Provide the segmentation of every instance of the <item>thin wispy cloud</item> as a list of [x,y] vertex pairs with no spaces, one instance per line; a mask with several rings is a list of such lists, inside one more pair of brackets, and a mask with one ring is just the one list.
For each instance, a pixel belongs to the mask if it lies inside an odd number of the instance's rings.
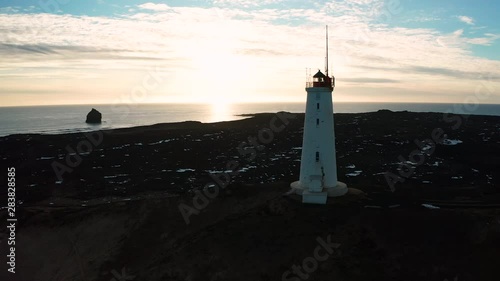
[[397,83],[401,82],[399,80],[384,78],[369,78],[359,77],[357,78],[343,78],[343,81],[348,82],[361,84],[372,83]]
[[[454,32],[444,31],[431,27],[419,27],[389,24],[394,20],[405,17],[406,6],[391,6],[382,0],[323,1],[296,7],[289,1],[243,1],[217,1],[208,6],[172,6],[165,3],[147,2],[124,7],[119,16],[92,16],[86,15],[10,12],[0,13],[0,53],[4,59],[0,63],[0,93],[19,93],[23,87],[7,77],[23,78],[57,76],[65,82],[60,84],[44,79],[31,79],[46,93],[51,86],[58,91],[76,77],[93,80],[98,74],[99,80],[110,84],[119,83],[125,76],[128,81],[140,81],[142,73],[149,68],[157,66],[172,74],[172,78],[150,96],[158,101],[201,101],[213,99],[214,95],[236,101],[261,101],[273,96],[280,97],[285,93],[287,98],[298,101],[303,99],[304,68],[324,67],[324,24],[330,24],[330,67],[341,85],[350,85],[336,91],[337,100],[371,100],[374,94],[359,90],[363,83],[387,88],[382,97],[401,91],[397,98],[405,99],[404,94],[419,80],[419,91],[433,93],[437,77],[452,91],[456,90],[458,101],[466,89],[472,89],[481,74],[490,73],[495,77],[500,76],[500,61],[475,55],[471,50],[475,46],[493,47],[498,43],[499,35],[485,27],[472,36],[458,24]],[[127,90],[122,82],[120,86],[108,86],[107,96],[115,96]],[[191,77],[201,77],[203,83],[190,83]],[[248,85],[234,94],[234,85]],[[100,102],[106,102],[106,95],[99,95]],[[29,90],[31,95],[36,85]]]
[[470,17],[466,16],[458,16],[458,17],[460,21],[465,23],[469,25],[474,25],[474,19]]
[[280,3],[286,1],[284,0],[213,0],[212,3],[216,6],[224,6],[241,7],[245,8],[254,7],[260,7],[272,4]]
[[149,2],[137,6],[139,9],[157,11],[166,11],[170,9],[168,5],[164,4],[157,4]]

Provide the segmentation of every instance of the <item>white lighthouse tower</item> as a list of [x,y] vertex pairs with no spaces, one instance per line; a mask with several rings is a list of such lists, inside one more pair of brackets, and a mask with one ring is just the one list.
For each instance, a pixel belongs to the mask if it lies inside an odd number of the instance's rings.
[[333,114],[332,93],[335,86],[335,78],[328,75],[328,26],[326,32],[326,65],[325,74],[319,71],[312,77],[312,82],[309,76],[306,83],[307,98],[303,134],[303,139],[299,181],[293,182],[291,186],[297,194],[302,195],[302,203],[326,204],[327,197],[332,197],[341,196],[347,193],[347,186],[343,183],[338,181],[337,176],[334,124]]

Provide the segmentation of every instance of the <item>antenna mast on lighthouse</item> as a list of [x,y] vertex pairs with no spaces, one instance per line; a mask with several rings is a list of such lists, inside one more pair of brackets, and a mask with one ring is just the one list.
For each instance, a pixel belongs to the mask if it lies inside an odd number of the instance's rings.
[[326,71],[326,76],[329,77],[328,70],[328,64],[329,60],[328,55],[328,25],[326,25],[326,66],[325,73]]

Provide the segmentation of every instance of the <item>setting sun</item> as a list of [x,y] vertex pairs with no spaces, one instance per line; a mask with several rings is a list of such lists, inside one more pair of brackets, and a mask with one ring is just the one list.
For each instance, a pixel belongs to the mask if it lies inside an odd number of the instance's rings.
[[192,63],[194,80],[193,91],[200,93],[206,93],[200,101],[212,104],[224,104],[238,102],[245,99],[246,85],[250,83],[249,76],[253,70],[248,59],[240,55],[233,54],[231,50],[225,49],[220,50],[216,49],[210,49],[194,55],[192,59]]

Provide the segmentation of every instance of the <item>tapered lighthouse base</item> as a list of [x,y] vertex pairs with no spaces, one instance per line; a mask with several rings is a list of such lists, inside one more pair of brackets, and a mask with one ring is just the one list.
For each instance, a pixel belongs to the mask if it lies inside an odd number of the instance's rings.
[[333,187],[324,187],[321,192],[311,192],[308,188],[303,186],[300,181],[296,181],[290,185],[294,192],[295,193],[302,196],[302,203],[319,204],[326,204],[327,198],[330,197],[336,197],[345,195],[347,193],[348,189],[346,184],[342,182],[337,182],[337,185]]

